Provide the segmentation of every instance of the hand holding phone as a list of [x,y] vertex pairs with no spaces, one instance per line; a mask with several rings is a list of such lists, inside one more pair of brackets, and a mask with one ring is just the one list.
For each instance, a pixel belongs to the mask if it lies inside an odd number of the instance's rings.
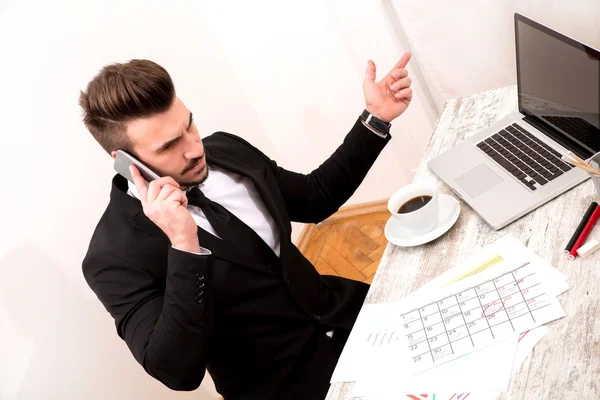
[[180,189],[180,185],[171,177],[160,177],[151,181],[148,185],[136,165],[130,165],[128,170],[132,180],[136,186],[145,215],[165,233],[171,242],[172,246],[180,250],[199,253],[200,249],[197,233],[197,225],[187,208],[187,198],[184,192]]

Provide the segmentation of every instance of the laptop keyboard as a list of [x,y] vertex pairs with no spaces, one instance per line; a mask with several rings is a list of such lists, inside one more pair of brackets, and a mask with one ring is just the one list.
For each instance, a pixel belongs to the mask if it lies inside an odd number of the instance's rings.
[[515,123],[501,130],[477,144],[478,148],[532,191],[544,185],[573,168],[573,166],[560,160],[561,154]]

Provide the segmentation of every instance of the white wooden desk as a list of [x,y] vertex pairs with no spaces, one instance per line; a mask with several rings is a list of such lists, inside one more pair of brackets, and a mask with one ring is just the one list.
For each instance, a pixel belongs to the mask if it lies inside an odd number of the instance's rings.
[[[549,332],[537,345],[518,371],[513,372],[509,392],[502,394],[498,399],[521,399],[525,400],[552,399],[600,399],[600,251],[587,259],[569,260],[564,253],[565,246],[591,201],[598,199],[591,181],[587,181],[499,231],[492,230],[469,206],[460,200],[461,214],[455,226],[442,237],[426,245],[412,248],[403,248],[388,244],[366,299],[366,305],[397,301],[455,265],[467,259],[485,245],[508,233],[519,239],[540,256],[569,277],[570,289],[558,298],[568,316],[548,324]],[[516,109],[517,105],[516,85],[446,102],[439,119],[427,150],[415,176],[415,182],[432,175],[425,162],[463,139],[490,125]],[[352,383],[331,385],[327,400],[350,399]],[[451,190],[438,179],[438,187],[441,193],[452,194]],[[600,228],[596,227],[590,236],[600,238]],[[405,394],[399,387],[396,398],[403,399]]]

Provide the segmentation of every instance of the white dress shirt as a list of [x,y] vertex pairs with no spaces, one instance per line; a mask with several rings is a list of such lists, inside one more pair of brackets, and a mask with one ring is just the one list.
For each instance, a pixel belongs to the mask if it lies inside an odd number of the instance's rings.
[[[278,257],[280,253],[280,238],[276,224],[264,204],[251,179],[218,167],[207,165],[208,171],[208,178],[198,186],[207,198],[223,206],[256,232],[273,250]],[[188,205],[189,210],[197,225],[214,236],[218,237],[200,207]],[[137,189],[133,183],[128,182],[128,194],[139,199]],[[209,250],[201,247],[201,254],[210,254]]]

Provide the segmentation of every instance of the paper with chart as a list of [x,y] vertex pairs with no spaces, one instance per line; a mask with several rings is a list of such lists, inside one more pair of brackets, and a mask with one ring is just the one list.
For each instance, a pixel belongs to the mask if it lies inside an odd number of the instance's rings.
[[[475,275],[462,278],[441,290],[440,279],[455,278],[476,263],[453,272],[449,271],[436,279],[437,283],[426,290],[420,290],[400,303],[392,304],[368,305],[363,307],[332,377],[332,382],[354,381],[376,375],[390,369],[408,377],[487,346],[555,319],[562,317],[564,313],[555,296],[568,288],[564,276],[520,244],[516,245],[513,238],[498,240],[499,246],[488,246],[492,252],[501,252],[503,262]],[[483,254],[479,261],[489,258],[489,254]],[[519,251],[519,245],[527,251]]]

